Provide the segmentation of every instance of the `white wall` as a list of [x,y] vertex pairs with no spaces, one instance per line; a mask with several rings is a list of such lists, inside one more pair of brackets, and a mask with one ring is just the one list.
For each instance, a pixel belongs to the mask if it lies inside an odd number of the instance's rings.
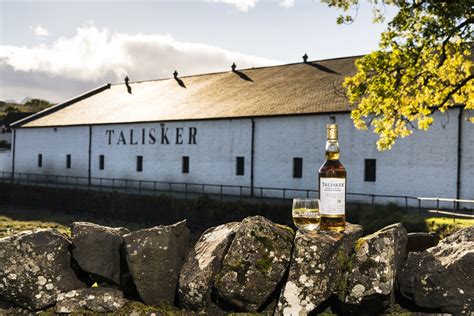
[[[250,186],[251,136],[252,128],[251,119],[192,121],[159,123],[123,124],[92,127],[91,175],[95,178],[115,178],[172,182],[200,183]],[[378,152],[375,145],[377,134],[355,130],[348,114],[335,114],[339,130],[341,149],[341,160],[348,172],[348,192],[357,193],[441,197],[456,198],[457,154],[457,108],[448,115],[435,114],[435,122],[428,132],[420,131],[407,138],[398,140],[392,151]],[[300,116],[265,118],[255,118],[255,150],[254,187],[317,189],[317,172],[324,160],[324,150],[326,138],[326,124],[330,123],[330,115]],[[60,128],[17,128],[15,172],[79,176],[88,177],[89,127],[64,127]],[[474,126],[466,121],[463,126],[463,147],[461,198],[474,199]],[[364,182],[364,159],[376,159],[376,182]],[[297,180],[292,177],[294,157],[303,157],[303,177]],[[245,156],[245,176],[236,176],[236,156]],[[168,133],[170,144],[160,144],[160,131],[162,126],[169,129]],[[190,156],[190,174],[182,174],[182,156]],[[188,144],[189,128],[196,128],[196,144]],[[139,155],[144,157],[143,172],[136,172],[136,159]],[[182,128],[183,144],[176,144],[175,135],[177,128]],[[156,143],[151,144],[148,134],[151,128],[155,129]],[[66,154],[72,154],[72,169],[66,169]],[[99,155],[105,155],[105,170],[99,170]],[[43,168],[37,168],[37,156],[40,152],[43,156]],[[119,134],[123,131],[126,144],[119,142]],[[134,134],[135,144],[130,144],[130,129]],[[144,144],[141,138],[142,128],[146,131]],[[108,129],[114,131],[109,145]],[[274,196],[280,196],[281,192],[274,192]]]
[[[11,151],[0,151],[0,172],[11,172],[11,164],[12,160]],[[0,176],[1,178],[1,174]]]
[[[57,128],[21,128],[16,130],[15,151],[15,173],[29,173],[47,175],[54,175],[77,176],[88,177],[88,159],[89,131],[88,127],[59,127]],[[66,169],[66,155],[71,153],[71,169]],[[38,167],[38,154],[42,154],[42,167]]]
[[11,133],[1,133],[1,130],[0,132],[0,141],[7,141],[7,143],[11,143],[12,139],[12,135],[13,133],[9,132]]
[[474,123],[467,121],[468,117],[474,116],[473,110],[468,113],[463,110],[462,129],[462,134],[461,138],[462,142],[461,157],[461,187],[460,194],[462,198],[474,200]]
[[[131,179],[159,181],[216,184],[228,184],[250,186],[250,158],[251,120],[220,120],[218,121],[197,121],[138,124],[140,125],[127,124],[104,126],[94,126],[92,132],[92,177]],[[236,176],[236,156],[245,156],[245,172],[243,176]],[[189,174],[182,174],[182,156],[189,156]],[[170,144],[161,144],[161,126],[168,129],[168,137]],[[143,156],[143,172],[136,172],[136,159],[138,155]],[[189,144],[189,134],[190,128],[195,128],[196,132],[195,138],[196,144]],[[176,144],[176,128],[182,128],[182,144]],[[99,155],[105,155],[105,170],[99,170]],[[152,144],[148,135],[152,127],[155,131],[156,142]],[[133,129],[134,139],[138,144],[132,146],[130,138],[130,129]],[[119,135],[122,130],[127,144],[119,143]],[[110,144],[107,130],[114,130]],[[142,129],[145,129],[145,145],[142,139]]]
[[[457,110],[452,110],[449,116],[441,114],[435,115],[435,122],[428,132],[416,131],[410,137],[398,140],[391,151],[379,152],[375,144],[377,137],[374,133],[355,130],[348,114],[335,115],[339,130],[339,136],[341,148],[341,160],[348,173],[348,192],[358,193],[456,198],[457,150]],[[326,124],[330,123],[330,115],[266,118],[256,119],[256,141],[255,186],[290,188],[317,188],[317,172],[324,160],[324,149],[326,138]],[[466,192],[472,192],[474,184],[468,178],[472,179],[472,158],[463,165],[463,171],[469,169],[463,179],[463,198],[471,198]],[[376,182],[364,182],[364,159],[376,159]],[[303,179],[292,179],[292,165],[293,157],[303,157]],[[473,144],[474,129],[464,128],[465,157],[473,157],[473,148],[466,143]]]

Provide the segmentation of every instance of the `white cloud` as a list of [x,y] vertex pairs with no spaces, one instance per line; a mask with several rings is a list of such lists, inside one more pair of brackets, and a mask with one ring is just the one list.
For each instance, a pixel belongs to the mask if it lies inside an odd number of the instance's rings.
[[283,7],[290,8],[294,6],[294,2],[296,1],[292,0],[281,0],[279,4]]
[[156,35],[113,33],[106,29],[99,29],[92,25],[77,28],[77,33],[71,37],[63,37],[56,40],[51,44],[44,44],[32,47],[0,46],[0,99],[12,98],[19,99],[25,96],[41,97],[35,93],[40,92],[49,97],[56,95],[55,101],[61,101],[65,98],[85,91],[85,86],[90,88],[108,82],[121,82],[127,74],[132,81],[170,77],[176,68],[181,75],[230,70],[231,63],[235,62],[239,68],[255,67],[280,63],[277,61],[243,54],[204,44],[181,42],[168,35]]
[[[255,7],[255,5],[261,0],[207,0],[207,2],[220,3],[224,3],[228,4],[233,5],[239,10],[245,12],[246,12],[251,8]],[[295,0],[280,0],[279,3],[280,6],[288,8],[293,7],[294,5]]]
[[224,3],[233,5],[239,10],[245,12],[247,12],[249,9],[254,7],[258,1],[259,0],[208,0],[208,2],[220,3]]
[[49,33],[47,29],[41,25],[38,25],[32,28],[35,35],[39,37],[45,37],[49,35]]

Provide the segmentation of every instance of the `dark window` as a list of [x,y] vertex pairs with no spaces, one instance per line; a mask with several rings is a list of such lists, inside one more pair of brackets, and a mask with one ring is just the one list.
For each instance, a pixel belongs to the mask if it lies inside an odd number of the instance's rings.
[[189,157],[187,156],[183,156],[182,159],[182,173],[186,173],[185,174],[189,173]]
[[303,158],[293,158],[293,178],[302,178],[303,162]]
[[38,154],[38,162],[37,160],[38,164],[38,167],[41,168],[42,166],[43,159],[42,158],[42,154]]
[[376,180],[376,160],[374,159],[365,159],[365,167],[364,180],[368,182],[375,182]]
[[104,170],[105,163],[105,159],[104,155],[99,155],[99,170]]
[[143,156],[137,156],[136,168],[137,172],[142,172],[143,170]]
[[68,154],[66,156],[66,168],[69,169],[71,168],[71,156],[72,155]]
[[244,157],[236,157],[236,175],[244,175]]

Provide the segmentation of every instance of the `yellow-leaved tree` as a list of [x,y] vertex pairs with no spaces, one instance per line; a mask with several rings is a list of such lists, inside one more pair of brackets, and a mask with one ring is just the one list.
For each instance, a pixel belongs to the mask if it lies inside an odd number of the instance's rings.
[[[471,55],[473,40],[474,10],[474,0],[441,1],[435,0],[390,1],[370,0],[373,6],[374,23],[384,21],[383,7],[387,5],[398,6],[398,12],[381,36],[378,50],[364,56],[356,61],[357,72],[354,76],[346,78],[343,84],[350,102],[356,106],[351,114],[355,127],[359,129],[366,129],[371,126],[379,136],[377,144],[379,150],[390,149],[398,138],[410,135],[414,129],[427,130],[433,122],[433,114],[439,111],[444,112],[454,106],[460,106],[467,110],[474,110],[474,69]],[[353,17],[346,13],[358,7],[358,0],[321,0],[330,6],[343,9],[345,13],[336,20],[340,24],[353,22]],[[468,119],[474,124],[474,116],[470,114]]]

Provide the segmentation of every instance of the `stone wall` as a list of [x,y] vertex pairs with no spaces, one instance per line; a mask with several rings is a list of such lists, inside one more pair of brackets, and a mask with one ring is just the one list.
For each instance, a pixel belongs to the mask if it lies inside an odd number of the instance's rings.
[[[73,223],[71,238],[51,230],[39,230],[23,232],[0,240],[0,296],[5,301],[0,306],[0,312],[15,312],[21,308],[33,311],[48,309],[60,313],[83,312],[121,312],[136,301],[151,306],[146,310],[181,309],[190,313],[225,314],[231,312],[259,312],[278,315],[303,315],[322,312],[345,314],[376,314],[388,311],[409,311],[467,313],[473,310],[474,284],[469,281],[474,273],[474,226],[463,229],[439,242],[431,235],[408,234],[402,224],[394,224],[363,238],[363,227],[347,223],[345,233],[323,232],[303,233],[273,222],[261,216],[251,216],[240,222],[232,222],[208,229],[194,245],[189,244],[189,231],[185,220],[169,226],[159,226],[132,232],[124,228],[112,228],[84,222]],[[6,300],[12,305],[3,309]]]

